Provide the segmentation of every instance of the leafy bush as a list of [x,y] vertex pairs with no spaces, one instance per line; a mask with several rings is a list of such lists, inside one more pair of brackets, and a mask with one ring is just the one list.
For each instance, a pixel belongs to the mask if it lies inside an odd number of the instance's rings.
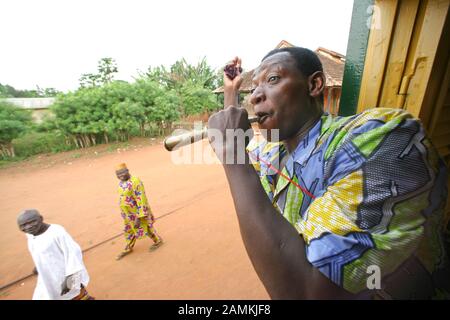
[[55,102],[50,108],[52,115],[45,118],[42,124],[32,124],[30,114],[11,106],[0,105],[0,157],[7,158],[14,157],[15,153],[20,157],[26,157],[39,153],[55,152],[88,147],[103,143],[126,141],[133,136],[156,136],[168,134],[173,122],[191,115],[207,114],[220,108],[216,98],[211,91],[218,83],[218,77],[207,64],[205,59],[196,65],[190,65],[183,59],[179,60],[168,70],[161,66],[141,76],[132,83],[113,79],[113,74],[118,71],[114,59],[104,58],[99,63],[98,74],[84,74],[80,80],[80,88],[73,92],[58,94]]
[[13,146],[11,143],[13,139],[18,137],[25,132],[31,127],[31,112],[28,111],[15,106],[3,100],[0,100],[0,155],[2,158],[11,157],[15,157],[15,151]]
[[66,143],[66,139],[62,134],[41,132],[31,132],[24,135],[19,138],[14,139],[12,142],[16,152],[16,155],[20,157],[28,157],[36,154],[43,153],[53,153],[70,150],[76,148],[72,145]]

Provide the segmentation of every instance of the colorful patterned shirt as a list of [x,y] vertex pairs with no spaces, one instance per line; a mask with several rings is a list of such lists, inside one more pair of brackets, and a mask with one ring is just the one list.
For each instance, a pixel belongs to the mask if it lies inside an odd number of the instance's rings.
[[[421,123],[402,110],[377,108],[349,117],[334,117],[325,114],[307,134],[292,153],[288,154],[282,143],[252,140],[247,148],[251,159],[258,159],[253,164],[260,177],[262,185],[274,206],[296,229],[305,241],[307,260],[336,284],[353,293],[370,292],[368,297],[397,298],[421,298],[415,284],[423,289],[423,279],[429,280],[426,297],[439,295],[439,279],[430,280],[437,274],[441,274],[445,267],[447,258],[441,233],[443,216],[447,195],[447,171],[444,164],[426,136]],[[370,274],[377,267],[382,279],[381,286],[370,282]],[[276,181],[277,171],[281,158],[288,156],[287,161]],[[408,270],[414,275],[404,277]]]
[[[135,237],[140,238],[148,234],[147,227],[149,225],[151,226],[154,222],[154,217],[152,213],[145,193],[144,186],[140,179],[132,175],[129,180],[119,182],[118,190],[119,196],[119,204],[122,218],[124,219],[124,229],[127,239]],[[145,219],[138,219],[140,218],[147,218]]]

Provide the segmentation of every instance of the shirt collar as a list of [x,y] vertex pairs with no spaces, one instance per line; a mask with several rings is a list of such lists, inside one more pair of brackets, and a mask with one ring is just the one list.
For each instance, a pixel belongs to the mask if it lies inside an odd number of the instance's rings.
[[321,116],[314,125],[302,139],[298,144],[295,150],[290,154],[286,164],[286,169],[291,177],[294,170],[293,171],[294,162],[301,165],[308,159],[316,146],[316,142],[320,135],[322,118]]
[[[292,176],[294,162],[301,164],[308,159],[316,144],[316,141],[320,135],[321,127],[321,116],[313,126],[298,144],[294,152],[290,154],[285,166],[289,176]],[[272,169],[268,167],[266,163],[273,163],[275,161],[281,161],[281,158],[285,156],[287,152],[282,142],[272,143],[266,141],[266,142],[259,146],[259,156],[265,161],[261,163],[261,176],[267,176],[276,175],[277,173]]]

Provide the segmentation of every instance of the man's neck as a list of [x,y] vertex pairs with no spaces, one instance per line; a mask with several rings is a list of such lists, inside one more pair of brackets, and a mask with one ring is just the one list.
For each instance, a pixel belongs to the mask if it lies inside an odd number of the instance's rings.
[[308,133],[323,114],[322,110],[319,112],[314,116],[309,119],[300,129],[297,133],[292,137],[283,141],[283,143],[285,147],[289,154],[293,152],[297,147],[300,142]]
[[37,234],[33,235],[36,236],[38,236],[44,233],[50,226],[50,224],[48,224],[44,223],[40,229]]

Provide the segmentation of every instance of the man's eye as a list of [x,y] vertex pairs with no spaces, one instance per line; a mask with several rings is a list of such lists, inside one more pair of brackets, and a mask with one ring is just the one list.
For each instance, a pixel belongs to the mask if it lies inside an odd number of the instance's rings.
[[272,82],[278,80],[279,78],[279,76],[270,76],[268,80],[268,82]]

